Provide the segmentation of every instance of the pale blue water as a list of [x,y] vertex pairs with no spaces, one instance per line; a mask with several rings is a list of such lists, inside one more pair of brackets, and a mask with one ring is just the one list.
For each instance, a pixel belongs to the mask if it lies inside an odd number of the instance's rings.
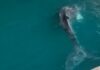
[[[58,11],[59,13],[60,8],[66,5],[75,4],[75,3],[80,5],[81,1],[77,1],[57,0],[15,0],[17,1],[12,0],[6,1],[8,0],[4,0],[0,1],[0,70],[65,70],[65,63],[67,59],[67,57],[72,51],[73,47],[67,35],[59,24],[60,23],[59,20]],[[94,54],[95,55],[100,56],[100,35],[95,31],[100,31],[100,28],[99,28],[96,26],[100,24],[99,18],[95,18],[95,16],[87,11],[89,10],[89,5],[85,13],[83,10],[83,12],[84,18],[82,22],[79,22],[75,21],[75,23],[73,26],[79,41],[82,47],[84,47],[90,54]],[[96,66],[100,65],[100,59],[94,60],[90,59],[86,59],[86,60],[77,66],[76,66],[74,70],[89,70],[95,66]]]

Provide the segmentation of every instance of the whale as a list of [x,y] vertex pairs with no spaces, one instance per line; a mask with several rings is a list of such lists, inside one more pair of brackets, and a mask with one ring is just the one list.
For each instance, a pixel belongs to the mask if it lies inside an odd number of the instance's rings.
[[70,7],[66,6],[68,7],[64,7],[60,10],[59,14],[60,18],[60,23],[61,25],[68,35],[74,46],[79,46],[79,44],[77,40],[76,36],[73,30],[71,25],[71,21],[76,17],[76,13],[77,11],[74,7]]
[[95,60],[100,59],[100,57],[98,57],[88,52],[82,47],[77,39],[76,34],[75,34],[73,29],[71,25],[73,20],[76,18],[77,18],[78,15],[78,19],[83,18],[81,17],[80,16],[79,12],[80,14],[79,10],[80,10],[77,6],[71,7],[73,6],[64,6],[66,7],[62,7],[59,13],[60,23],[62,27],[65,31],[67,34],[73,45],[73,50],[69,55],[67,58],[66,62],[65,63],[65,70],[74,70],[74,68],[84,61],[86,58],[90,59],[94,59]]
[[73,50],[71,54],[68,55],[70,56],[68,56],[66,61],[65,64],[65,70],[72,70],[78,65],[82,62],[84,61],[84,60],[87,56],[86,52],[84,51],[82,47],[80,47],[80,45],[74,32],[71,26],[71,22],[76,16],[77,9],[73,7],[69,7],[68,6],[64,7],[60,10],[59,15],[60,19],[60,23],[62,27],[65,31],[69,37],[69,38],[71,41],[73,45]]

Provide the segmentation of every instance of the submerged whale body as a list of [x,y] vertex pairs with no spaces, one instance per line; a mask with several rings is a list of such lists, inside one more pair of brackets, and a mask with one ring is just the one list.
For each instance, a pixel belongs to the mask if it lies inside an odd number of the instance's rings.
[[66,32],[68,35],[74,47],[73,46],[74,50],[69,56],[66,61],[65,65],[65,69],[68,70],[72,70],[84,60],[87,56],[87,55],[82,48],[81,46],[80,48],[80,45],[73,30],[71,26],[71,19],[72,21],[75,17],[76,19],[76,15],[78,11],[78,9],[74,7],[70,7],[66,6],[67,7],[63,7],[60,12],[60,16],[59,14],[60,18],[61,24],[63,28]]
[[81,45],[80,45],[74,32],[71,25],[72,24],[71,21],[78,18],[78,19],[82,19],[83,18],[80,13],[80,9],[76,6],[75,7],[65,6],[67,7],[63,7],[60,11],[59,15],[61,23],[62,26],[66,33],[68,34],[69,38],[71,41],[73,45],[73,52],[70,54],[69,55],[67,58],[65,65],[65,70],[72,70],[82,62],[86,59],[85,58],[100,59],[99,57],[94,57],[96,56],[91,55],[84,50],[82,46],[81,48]]
[[74,46],[80,46],[77,39],[75,34],[73,30],[71,25],[71,21],[75,18],[78,11],[78,9],[74,7],[70,7],[66,6],[67,7],[63,7],[60,12],[59,14],[60,18],[61,24],[64,30],[65,30],[73,44],[74,47],[77,48]]

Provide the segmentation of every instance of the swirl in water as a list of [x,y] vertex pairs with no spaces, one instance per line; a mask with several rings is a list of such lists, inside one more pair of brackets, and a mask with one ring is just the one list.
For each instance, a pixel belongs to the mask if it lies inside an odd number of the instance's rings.
[[61,10],[59,15],[60,17],[61,24],[64,29],[68,35],[74,47],[73,46],[74,50],[69,56],[69,58],[68,56],[65,64],[65,66],[66,68],[64,69],[68,70],[72,70],[83,61],[86,60],[84,59],[88,57],[89,58],[93,57],[94,59],[94,56],[90,56],[80,45],[74,32],[71,26],[71,21],[75,19],[78,21],[79,20],[83,19],[82,15],[80,13],[80,8],[79,8],[76,6],[72,7],[66,6],[67,7],[63,7]]

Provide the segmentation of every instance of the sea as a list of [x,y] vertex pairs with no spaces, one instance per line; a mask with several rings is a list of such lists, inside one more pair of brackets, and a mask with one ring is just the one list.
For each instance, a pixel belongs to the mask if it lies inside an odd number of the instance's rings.
[[[0,0],[0,70],[90,70],[93,68],[97,66],[100,66],[100,33],[100,1],[98,0],[72,0]],[[80,57],[76,58],[77,60],[77,61],[73,61],[73,57],[68,58],[71,54],[72,52],[75,56],[79,56],[74,54],[72,42],[70,40],[67,34],[63,29],[60,24],[59,13],[60,9],[65,6],[75,6],[75,5],[79,7],[81,10],[80,12],[83,18],[82,20],[76,20],[73,22],[72,23],[72,27],[74,32],[76,36],[78,41],[79,41],[80,45],[84,51],[85,54],[87,54],[87,57],[85,58],[80,62],[80,60],[81,58]],[[68,61],[68,59],[72,60],[74,64],[74,65],[69,64],[68,63],[66,67],[66,61]],[[77,65],[78,60],[79,61],[79,62]],[[70,67],[70,69],[67,68]]]

